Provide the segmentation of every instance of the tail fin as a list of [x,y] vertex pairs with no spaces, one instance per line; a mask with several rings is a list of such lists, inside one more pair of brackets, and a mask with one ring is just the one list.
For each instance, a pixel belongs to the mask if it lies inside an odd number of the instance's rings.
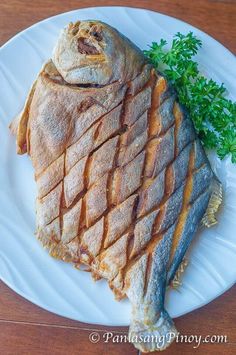
[[134,319],[131,323],[129,331],[129,340],[133,343],[136,348],[145,353],[150,352],[157,351],[161,351],[168,347],[173,341],[178,333],[176,329],[173,321],[168,314],[164,309],[160,312],[158,320],[153,324],[137,321]]

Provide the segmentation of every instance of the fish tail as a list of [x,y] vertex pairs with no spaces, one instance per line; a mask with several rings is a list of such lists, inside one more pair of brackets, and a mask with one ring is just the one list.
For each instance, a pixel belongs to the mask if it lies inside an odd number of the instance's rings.
[[210,227],[216,224],[217,224],[216,213],[217,213],[222,202],[222,184],[216,179],[214,179],[213,182],[212,187],[212,191],[211,196],[209,200],[208,206],[204,215],[201,222],[204,226],[209,228]]
[[145,353],[150,352],[157,351],[161,351],[168,347],[174,340],[178,333],[176,329],[173,321],[169,315],[166,310],[163,309],[160,313],[155,323],[151,322],[131,321],[129,332],[129,340],[133,343],[136,348]]

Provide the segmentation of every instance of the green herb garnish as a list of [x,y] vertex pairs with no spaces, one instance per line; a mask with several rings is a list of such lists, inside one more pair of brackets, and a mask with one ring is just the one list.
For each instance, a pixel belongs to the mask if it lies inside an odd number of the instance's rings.
[[167,42],[161,38],[160,43],[153,42],[149,50],[144,51],[145,54],[156,68],[165,74],[175,87],[180,101],[188,110],[193,121],[198,134],[205,147],[215,149],[221,160],[230,153],[232,162],[236,164],[236,103],[226,98],[226,90],[223,84],[219,85],[211,79],[207,79],[199,73],[198,64],[191,59],[197,54],[198,49],[202,46],[202,42],[191,32],[186,35],[179,33],[175,34],[170,50],[166,50]]

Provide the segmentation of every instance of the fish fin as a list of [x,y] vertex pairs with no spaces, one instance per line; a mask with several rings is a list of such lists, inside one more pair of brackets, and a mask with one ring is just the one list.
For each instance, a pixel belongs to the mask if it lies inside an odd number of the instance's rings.
[[12,134],[16,136],[16,140],[17,154],[24,154],[28,152],[29,153],[27,150],[27,133],[29,117],[29,112],[31,104],[34,94],[36,86],[36,80],[35,80],[31,88],[27,98],[23,109],[18,116],[16,116],[9,126],[9,128]]
[[185,258],[184,257],[178,268],[174,277],[169,286],[169,287],[173,289],[178,290],[178,288],[182,285],[181,278],[182,280],[182,276],[185,270],[188,265],[188,260]]
[[[51,241],[51,242],[49,241],[48,243],[44,243],[43,246],[47,249],[48,249],[50,256],[51,256],[56,259],[62,260],[66,262],[71,262],[72,260],[71,256],[70,255],[67,251],[65,247],[64,247],[60,244],[55,243],[57,242]],[[42,239],[40,239],[42,243]]]
[[143,322],[138,322],[138,321],[131,323],[129,331],[129,340],[133,343],[136,348],[144,353],[156,351],[161,351],[167,348],[174,340],[178,333],[176,329],[173,321],[167,312],[163,309],[159,315],[160,315],[155,324],[150,324]]
[[216,214],[222,202],[222,184],[216,179],[214,179],[211,196],[205,213],[201,221],[202,225],[209,228],[210,227],[216,224],[217,224]]

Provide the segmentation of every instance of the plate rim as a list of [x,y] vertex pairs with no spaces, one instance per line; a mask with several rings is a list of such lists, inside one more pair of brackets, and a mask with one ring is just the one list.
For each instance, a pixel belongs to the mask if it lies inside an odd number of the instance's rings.
[[191,24],[176,17],[165,14],[161,12],[150,9],[143,8],[139,7],[131,6],[113,5],[110,5],[108,6],[90,6],[79,8],[72,10],[64,12],[59,13],[43,19],[25,28],[14,35],[1,45],[0,50],[0,51],[7,46],[15,39],[30,29],[31,29],[42,23],[46,22],[60,16],[64,15],[68,15],[76,12],[82,10],[91,9],[95,9],[120,8],[134,10],[151,12],[166,17],[173,19],[181,23],[186,24],[191,27],[198,30],[210,39],[214,41],[216,45],[222,47],[222,49],[226,50],[232,57],[232,58],[236,60],[236,55],[228,48],[224,46],[224,44],[219,41],[206,32],[199,28]]
[[[226,47],[223,44],[207,33],[201,30],[201,29],[175,17],[152,10],[144,8],[129,6],[112,5],[110,6],[92,6],[80,8],[56,14],[52,16],[43,19],[22,30],[6,41],[0,48],[0,56],[2,50],[10,45],[15,40],[23,34],[32,29],[36,27],[53,19],[63,16],[67,15],[69,16],[81,10],[101,9],[112,9],[119,8],[131,10],[150,12],[156,14],[160,15],[166,18],[174,19],[176,21],[187,25],[203,34],[210,40],[214,42],[214,45],[228,54],[232,59],[236,61],[236,56]],[[70,319],[78,321],[78,319],[71,317],[69,317],[57,310],[52,310],[52,308],[41,304],[35,300],[30,296],[15,287],[13,283],[5,279],[0,274],[0,280],[11,289],[19,295],[34,304],[43,309],[60,316]],[[211,302],[220,296],[232,287],[236,281],[235,277],[235,281],[223,288],[221,290],[216,296],[214,296],[206,301],[204,301],[195,308],[186,312],[180,313],[176,318],[198,309],[202,307]],[[104,326],[104,324],[99,323],[95,322],[88,323],[89,324],[99,325]],[[105,325],[110,327],[121,327],[121,325]],[[79,322],[86,324],[86,322],[80,321]]]

